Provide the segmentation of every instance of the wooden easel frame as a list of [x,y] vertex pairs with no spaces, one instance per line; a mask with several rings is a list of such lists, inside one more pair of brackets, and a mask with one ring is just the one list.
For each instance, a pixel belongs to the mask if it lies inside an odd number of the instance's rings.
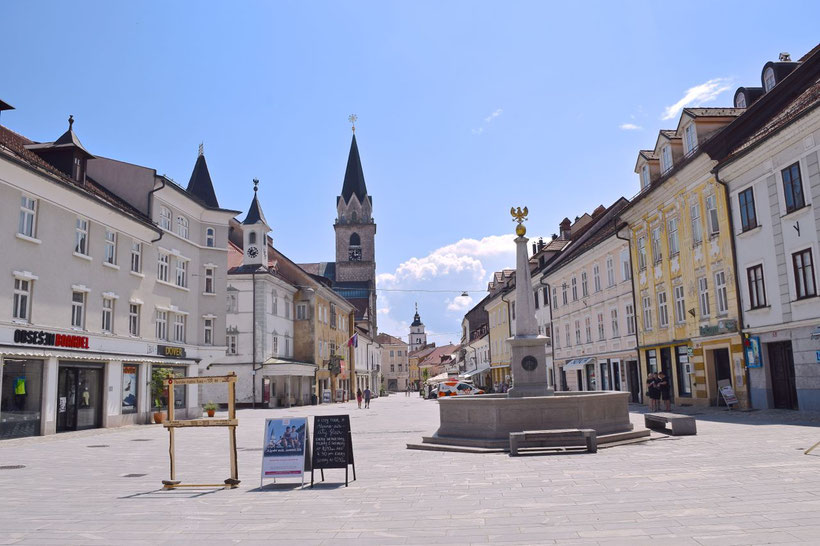
[[[173,378],[166,379],[163,383],[168,389],[168,420],[163,423],[164,427],[168,429],[169,433],[170,480],[163,480],[163,489],[173,489],[181,487],[211,487],[236,488],[240,482],[238,475],[236,439],[236,428],[238,424],[236,417],[235,398],[237,377],[235,373],[224,376]],[[223,484],[183,484],[176,479],[175,464],[175,452],[174,433],[176,428],[193,427],[218,427],[229,427],[230,461],[230,469],[231,477],[225,480]],[[174,385],[207,384],[209,383],[226,383],[228,388],[228,419],[206,419],[174,420]]]

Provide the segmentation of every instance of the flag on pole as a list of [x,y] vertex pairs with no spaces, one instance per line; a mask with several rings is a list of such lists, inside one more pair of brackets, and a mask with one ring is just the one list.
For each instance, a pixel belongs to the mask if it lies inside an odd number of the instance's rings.
[[354,348],[358,347],[358,334],[356,333],[352,336],[351,336],[347,342],[347,346],[350,347],[354,347]]

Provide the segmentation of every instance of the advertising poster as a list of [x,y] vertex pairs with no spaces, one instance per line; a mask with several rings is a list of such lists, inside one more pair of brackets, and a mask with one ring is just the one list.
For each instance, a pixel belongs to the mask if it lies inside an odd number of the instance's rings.
[[307,422],[307,418],[274,419],[266,419],[263,449],[262,471],[261,480],[270,478],[299,477],[304,481],[304,472],[306,464],[309,438]]
[[123,388],[122,397],[123,395],[122,405],[124,413],[131,413],[136,412],[137,396],[136,390],[137,386],[137,366],[123,364]]
[[746,351],[747,367],[752,368],[757,368],[762,367],[762,363],[760,347],[760,340],[759,336],[750,336],[747,340],[745,350]]

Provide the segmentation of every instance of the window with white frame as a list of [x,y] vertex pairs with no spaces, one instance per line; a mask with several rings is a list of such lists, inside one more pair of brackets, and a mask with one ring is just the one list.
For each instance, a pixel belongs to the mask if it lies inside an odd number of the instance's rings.
[[795,294],[797,299],[801,299],[816,296],[816,286],[811,247],[792,254],[792,261],[795,284]]
[[236,313],[238,308],[238,299],[236,294],[229,293],[226,298],[226,311],[229,313]]
[[169,270],[170,258],[169,254],[162,252],[158,252],[157,279],[161,281],[168,282],[169,278]]
[[89,225],[88,220],[81,218],[76,218],[75,237],[75,243],[74,252],[83,255],[89,255],[89,250],[88,242],[89,236]]
[[577,301],[578,297],[577,285],[577,281],[576,277],[571,278],[571,283],[572,299],[573,301]]
[[631,279],[631,268],[628,250],[623,250],[620,254],[620,258],[622,273],[622,281],[626,281]]
[[606,267],[607,275],[608,287],[614,286],[615,284],[614,261],[612,256],[607,256],[606,261]]
[[652,330],[652,304],[650,296],[645,296],[642,298],[643,312],[643,318],[644,328],[647,332]]
[[204,334],[203,339],[204,345],[213,345],[213,338],[214,318],[204,318]]
[[168,340],[168,312],[164,310],[156,310],[155,330],[156,338],[159,340]]
[[610,312],[612,337],[616,338],[620,337],[619,331],[618,310],[617,308],[612,308]]
[[75,328],[84,328],[86,294],[81,291],[72,291],[72,298],[71,326]]
[[563,284],[562,282],[562,301],[563,305],[567,305],[568,302],[567,297],[567,285],[565,281]]
[[625,307],[626,311],[627,333],[631,335],[631,334],[635,334],[636,330],[635,317],[633,306],[630,302]]
[[691,122],[684,130],[684,142],[685,154],[688,156],[694,153],[697,149],[697,139],[695,123]]
[[647,266],[646,243],[646,239],[643,235],[637,239],[638,245],[638,254],[639,270],[641,271],[645,270]]
[[772,67],[768,67],[764,73],[764,87],[766,92],[770,91],[776,84],[775,75],[774,71]]
[[174,342],[185,343],[186,337],[186,316],[182,314],[174,314]]
[[130,270],[135,273],[141,273],[142,261],[142,243],[133,240],[131,247]]
[[708,279],[705,277],[700,277],[698,280],[699,295],[700,311],[701,317],[705,318],[710,316],[710,306],[708,290]]
[[582,293],[583,297],[587,297],[589,292],[588,291],[588,280],[587,273],[586,271],[582,271],[581,276],[581,283]]
[[648,164],[644,164],[641,169],[641,190],[649,186],[651,182],[650,175],[650,169]]
[[787,214],[805,206],[805,201],[799,162],[796,162],[781,171],[782,180]]
[[726,275],[724,271],[715,272],[715,288],[718,314],[723,315],[728,313],[728,297],[726,279]]
[[580,321],[576,319],[575,324],[575,334],[576,344],[579,345],[582,343],[581,338]]
[[102,304],[101,329],[103,332],[112,333],[113,329],[114,303],[114,299],[110,297],[103,297]]
[[187,275],[188,261],[177,257],[176,264],[176,274],[175,279],[176,285],[183,288],[187,287]]
[[747,271],[747,279],[749,291],[750,307],[752,309],[764,308],[767,304],[763,271],[763,266],[759,264],[746,269]]
[[570,325],[568,324],[566,325],[565,326],[565,341],[566,341],[565,345],[566,347],[570,347],[571,346],[571,342]]
[[25,236],[33,238],[36,236],[36,226],[37,200],[34,199],[25,195],[22,195],[19,215],[18,228],[18,233]]
[[238,336],[235,334],[227,334],[226,337],[227,348],[226,355],[238,355]]
[[278,294],[275,288],[272,292],[272,313],[274,316],[278,316]]
[[586,342],[591,344],[592,340],[591,325],[591,320],[589,316],[587,316],[584,321],[585,329]]
[[215,294],[215,269],[212,267],[206,267],[204,276],[205,280],[205,293],[210,294]]
[[536,310],[540,308],[539,290],[537,289],[533,289],[534,301],[535,308]]
[[599,341],[605,340],[604,314],[601,312],[597,314],[597,321],[598,337]]
[[209,227],[206,228],[205,245],[207,247],[215,247],[215,232],[214,228]]
[[553,336],[555,347],[556,349],[560,349],[560,326],[556,325],[554,329],[554,336]]
[[685,306],[684,289],[683,285],[679,285],[674,287],[673,292],[674,290],[675,319],[676,323],[680,324],[685,322]]
[[701,243],[703,238],[700,209],[700,203],[695,203],[690,206],[690,213],[693,247]]
[[669,321],[668,310],[666,291],[662,291],[657,294],[658,306],[658,311],[659,327],[664,328],[668,326]]
[[133,303],[129,303],[129,334],[133,336],[139,336],[140,314],[140,305]]
[[275,331],[272,340],[272,348],[273,354],[278,355],[279,351],[279,338],[276,332]]
[[188,239],[189,235],[189,222],[187,218],[183,216],[177,216],[177,234],[183,238]]
[[662,174],[665,174],[671,170],[673,165],[672,159],[671,146],[669,145],[664,145],[661,150],[661,166]]
[[171,231],[172,226],[172,216],[171,211],[167,208],[161,205],[160,210],[160,228]]
[[747,107],[746,98],[744,93],[738,93],[735,98],[735,108],[745,108]]
[[601,283],[600,276],[599,267],[596,263],[593,267],[593,278],[594,290],[596,293],[601,291]]
[[672,218],[667,221],[668,234],[667,232],[668,240],[668,247],[670,258],[679,254],[678,220],[677,218],[676,218]]
[[558,309],[558,307],[557,288],[552,288],[552,301],[553,309]]
[[32,283],[30,279],[14,278],[13,305],[13,309],[12,318],[17,320],[30,321],[30,308]]
[[709,232],[711,238],[719,234],[720,229],[719,224],[719,220],[717,208],[717,200],[716,195],[713,194],[706,197],[706,203],[707,215],[709,226]]
[[104,262],[115,266],[117,262],[117,232],[110,230],[106,230],[105,235],[105,241]]
[[654,264],[659,264],[662,260],[663,254],[661,246],[661,227],[657,227],[652,230],[651,234],[651,238],[653,261]]
[[298,303],[296,306],[296,320],[306,320],[308,317],[308,305],[305,303]]

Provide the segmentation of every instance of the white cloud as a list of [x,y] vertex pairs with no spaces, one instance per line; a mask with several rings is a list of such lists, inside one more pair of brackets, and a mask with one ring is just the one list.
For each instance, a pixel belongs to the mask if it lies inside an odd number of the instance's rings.
[[[499,108],[494,111],[488,116],[484,118],[484,125],[488,125],[495,119],[499,117],[503,112],[503,108]],[[481,135],[485,131],[485,127],[480,127],[472,129],[472,134],[477,135]]]
[[712,101],[724,92],[731,88],[731,81],[726,78],[715,78],[687,90],[682,98],[677,102],[672,105],[665,108],[661,119],[665,120],[675,118],[685,106],[697,106]]
[[624,123],[620,125],[619,124],[619,128],[623,130],[640,130],[644,129],[640,126],[632,123]]
[[447,310],[455,312],[464,312],[472,306],[474,299],[468,295],[469,296],[458,296],[450,300],[449,298],[445,299],[445,303],[447,303]]

